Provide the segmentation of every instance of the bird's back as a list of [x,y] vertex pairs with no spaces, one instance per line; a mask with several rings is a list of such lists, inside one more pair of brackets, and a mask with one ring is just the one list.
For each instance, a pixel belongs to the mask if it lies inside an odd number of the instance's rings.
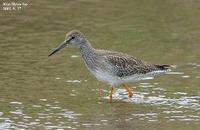
[[168,65],[158,65],[148,64],[144,62],[143,61],[126,54],[118,52],[109,51],[105,50],[97,50],[97,55],[101,56],[108,65],[112,67],[111,70],[110,70],[112,74],[122,78],[124,77],[131,76],[137,74],[145,74],[156,71],[164,72],[168,70],[171,67]]

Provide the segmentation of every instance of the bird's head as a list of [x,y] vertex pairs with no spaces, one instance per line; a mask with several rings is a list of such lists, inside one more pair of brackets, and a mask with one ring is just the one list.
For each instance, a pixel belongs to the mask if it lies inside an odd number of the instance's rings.
[[60,44],[59,43],[58,47],[53,50],[49,55],[50,56],[57,52],[63,48],[68,45],[72,45],[79,48],[81,46],[85,44],[86,44],[87,41],[85,37],[80,31],[77,30],[74,30],[70,31],[70,32],[66,34],[65,40]]

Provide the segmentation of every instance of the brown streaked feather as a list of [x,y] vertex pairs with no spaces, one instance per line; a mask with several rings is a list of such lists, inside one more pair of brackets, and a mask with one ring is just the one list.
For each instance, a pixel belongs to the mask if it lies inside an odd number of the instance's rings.
[[112,66],[112,73],[120,77],[124,77],[129,76],[136,74],[145,74],[153,71],[160,70],[164,70],[163,66],[161,65],[153,65],[147,64],[144,62],[140,60],[129,55],[123,53],[107,51],[103,50],[99,50],[99,54],[103,55],[105,58],[106,62],[107,62]]
[[109,56],[106,56],[108,61],[114,66],[114,69],[117,76],[122,77],[128,76],[136,74],[144,74],[148,72],[150,72],[149,66],[148,68],[141,60],[139,60],[132,57],[120,56],[111,55],[107,55]]

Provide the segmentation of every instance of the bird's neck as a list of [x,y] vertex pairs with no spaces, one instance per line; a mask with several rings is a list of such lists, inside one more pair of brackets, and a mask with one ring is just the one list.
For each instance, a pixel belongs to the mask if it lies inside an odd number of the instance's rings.
[[88,41],[86,44],[81,45],[79,49],[80,49],[80,52],[82,57],[85,61],[85,62],[89,67],[89,62],[94,61],[91,59],[94,59],[95,54],[95,50]]
[[88,40],[86,43],[82,44],[79,48],[82,55],[86,55],[89,54],[94,53],[94,49],[89,42]]

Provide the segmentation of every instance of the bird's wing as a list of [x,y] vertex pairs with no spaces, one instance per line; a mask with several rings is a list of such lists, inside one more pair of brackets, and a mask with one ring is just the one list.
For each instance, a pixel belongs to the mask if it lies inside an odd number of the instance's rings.
[[171,66],[169,65],[161,65],[151,64],[147,64],[141,60],[138,59],[133,57],[133,56],[128,55],[123,53],[110,51],[104,50],[97,50],[98,55],[102,57],[104,57],[104,61],[109,65],[105,65],[104,68],[106,68],[113,73],[113,74],[118,76],[119,77],[123,77],[130,76],[136,74],[144,74],[155,71],[164,72],[170,70]]
[[152,71],[154,67],[152,65],[148,65],[143,62],[140,60],[128,55],[120,53],[106,53],[108,54],[104,55],[106,62],[109,63],[112,67],[112,73],[113,73],[118,76],[120,77],[131,76],[129,75],[140,74],[144,74]]

